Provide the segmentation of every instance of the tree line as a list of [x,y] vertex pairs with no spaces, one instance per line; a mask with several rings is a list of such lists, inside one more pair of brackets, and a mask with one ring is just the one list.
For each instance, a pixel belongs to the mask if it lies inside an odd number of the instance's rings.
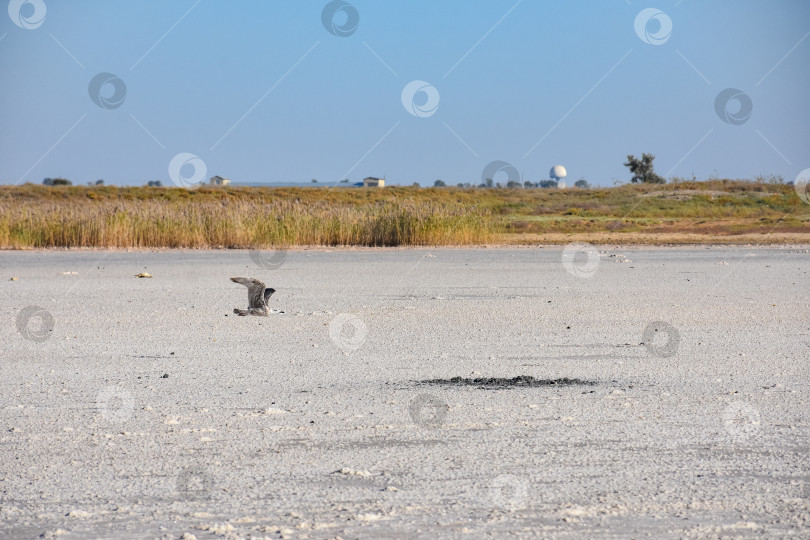
[[[655,156],[649,153],[642,153],[640,159],[631,154],[627,155],[627,160],[623,165],[627,167],[632,175],[631,183],[666,184],[666,179],[655,173],[653,163]],[[511,180],[503,184],[487,177],[482,183],[477,185],[467,182],[458,183],[455,187],[464,188],[523,188],[527,189],[534,188],[559,188],[558,180],[542,180],[538,182],[525,181],[521,182]],[[73,185],[71,181],[63,178],[45,178],[42,184],[50,186],[68,186]],[[591,186],[587,180],[581,178],[573,184],[575,188],[590,188]],[[161,181],[156,180],[147,182],[147,187],[162,187]],[[443,180],[439,179],[434,182],[433,187],[448,187]],[[94,182],[88,182],[88,186],[103,186],[105,181],[100,179]],[[340,183],[348,183],[349,179],[344,179]],[[420,187],[419,183],[414,183],[413,187]],[[313,183],[318,182],[314,178]]]

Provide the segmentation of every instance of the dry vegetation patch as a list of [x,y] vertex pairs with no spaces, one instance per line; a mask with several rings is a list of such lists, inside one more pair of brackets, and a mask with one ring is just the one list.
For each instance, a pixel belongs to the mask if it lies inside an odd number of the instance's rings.
[[239,187],[186,189],[174,188],[135,188],[25,185],[0,187],[0,248],[97,247],[239,248],[301,245],[360,246],[481,245],[563,234],[644,234],[645,239],[661,235],[695,235],[728,237],[787,233],[810,236],[810,207],[797,197],[792,186],[739,181],[711,181],[658,185],[627,185],[611,188],[554,190],[548,189],[482,189],[393,187],[382,189],[338,188],[257,188]]

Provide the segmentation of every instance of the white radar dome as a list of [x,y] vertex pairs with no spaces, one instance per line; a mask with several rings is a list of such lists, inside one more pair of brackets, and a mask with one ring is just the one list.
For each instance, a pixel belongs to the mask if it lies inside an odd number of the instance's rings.
[[567,172],[565,168],[561,165],[554,165],[550,171],[550,178],[554,180],[559,180],[563,179],[567,176]]

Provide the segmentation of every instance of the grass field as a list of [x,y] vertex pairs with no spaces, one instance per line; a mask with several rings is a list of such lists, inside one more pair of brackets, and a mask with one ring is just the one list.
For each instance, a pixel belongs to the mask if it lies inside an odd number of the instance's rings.
[[382,189],[338,188],[256,188],[238,187],[186,189],[177,188],[50,186],[32,185],[0,186],[0,248],[95,247],[238,248],[305,245],[416,246],[542,243],[566,243],[572,240],[655,244],[717,242],[789,243],[810,241],[810,206],[799,199],[792,186],[744,181],[715,180],[657,185],[631,185],[594,189],[480,189],[393,187]]

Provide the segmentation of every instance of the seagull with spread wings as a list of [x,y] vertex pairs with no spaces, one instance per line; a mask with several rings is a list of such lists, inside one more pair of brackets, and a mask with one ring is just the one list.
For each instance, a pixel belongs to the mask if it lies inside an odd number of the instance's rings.
[[[235,308],[234,313],[240,316],[254,315],[257,316],[268,316],[271,312],[267,303],[270,297],[276,290],[272,288],[266,288],[264,283],[254,278],[236,277],[232,277],[231,281],[244,285],[248,288],[248,294],[249,304],[247,310]],[[283,313],[273,310],[272,312]]]

